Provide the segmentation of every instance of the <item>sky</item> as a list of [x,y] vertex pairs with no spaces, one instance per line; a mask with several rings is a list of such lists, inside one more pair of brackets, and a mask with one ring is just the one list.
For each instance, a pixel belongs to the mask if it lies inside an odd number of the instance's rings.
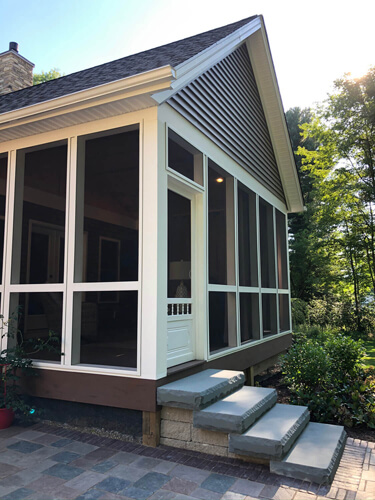
[[356,2],[341,0],[177,0],[18,0],[0,0],[0,52],[8,50],[10,40],[19,43],[19,53],[35,64],[35,72],[47,71],[56,67],[64,74],[68,74],[231,23],[255,14],[263,14],[285,111],[293,107],[311,107],[325,99],[334,81],[350,71],[354,77],[364,74],[370,66],[375,66],[375,41],[374,34],[375,0],[358,0]]

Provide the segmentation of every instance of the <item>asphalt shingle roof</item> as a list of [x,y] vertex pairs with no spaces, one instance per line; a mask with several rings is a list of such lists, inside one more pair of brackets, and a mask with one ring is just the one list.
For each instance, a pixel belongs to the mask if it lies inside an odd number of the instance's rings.
[[0,96],[0,114],[29,106],[104,84],[128,77],[167,65],[175,67],[191,58],[248,23],[258,16],[253,16],[234,23],[178,41],[132,55],[110,62],[34,86]]

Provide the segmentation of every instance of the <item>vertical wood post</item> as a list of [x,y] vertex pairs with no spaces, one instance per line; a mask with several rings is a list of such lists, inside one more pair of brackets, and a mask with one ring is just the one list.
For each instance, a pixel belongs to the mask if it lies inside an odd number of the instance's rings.
[[143,436],[142,441],[143,445],[153,447],[157,447],[160,443],[160,435],[161,415],[161,411],[151,412],[143,411],[142,428]]
[[254,371],[254,366],[252,366],[244,370],[246,379],[245,385],[248,386],[254,386],[254,376],[255,378]]

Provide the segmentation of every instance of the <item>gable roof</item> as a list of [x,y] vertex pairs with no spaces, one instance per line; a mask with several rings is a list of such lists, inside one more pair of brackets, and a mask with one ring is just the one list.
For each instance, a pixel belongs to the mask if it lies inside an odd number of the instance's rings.
[[143,109],[167,102],[177,93],[242,45],[246,44],[272,144],[288,211],[295,212],[303,210],[303,199],[276,77],[263,17],[256,15],[229,25],[146,51],[15,92],[0,96],[0,143],[24,137]]
[[109,83],[168,65],[175,67],[185,62],[255,19],[256,15],[243,20],[168,44],[135,54],[62,77],[34,86],[0,96],[0,114],[43,102],[77,92]]

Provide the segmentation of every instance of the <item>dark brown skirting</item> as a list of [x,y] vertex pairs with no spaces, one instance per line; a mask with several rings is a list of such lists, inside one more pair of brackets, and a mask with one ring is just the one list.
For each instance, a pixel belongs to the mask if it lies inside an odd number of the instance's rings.
[[157,387],[198,372],[208,368],[244,370],[284,351],[290,346],[293,337],[289,334],[255,346],[230,354],[209,362],[187,365],[185,370],[177,371],[159,380],[142,379],[96,374],[87,374],[83,373],[52,370],[38,370],[39,377],[27,378],[24,387],[26,392],[32,396],[122,408],[153,412],[157,411],[156,396]]
[[139,410],[144,411],[156,411],[156,381],[150,380],[111,376],[107,375],[50,370],[38,370],[38,377],[27,378],[24,387],[27,393],[33,396],[114,407]]

